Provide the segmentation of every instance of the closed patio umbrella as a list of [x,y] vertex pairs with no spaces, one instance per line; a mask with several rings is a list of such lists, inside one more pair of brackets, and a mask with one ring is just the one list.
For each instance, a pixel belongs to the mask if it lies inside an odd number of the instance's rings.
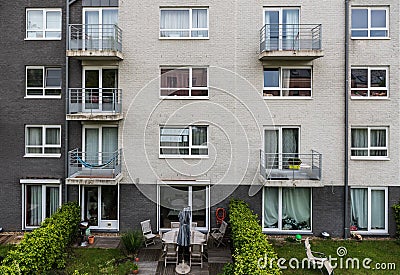
[[177,245],[185,247],[190,246],[190,235],[191,237],[190,229],[191,211],[190,207],[186,207],[181,211],[180,211],[178,216],[180,224],[177,241]]

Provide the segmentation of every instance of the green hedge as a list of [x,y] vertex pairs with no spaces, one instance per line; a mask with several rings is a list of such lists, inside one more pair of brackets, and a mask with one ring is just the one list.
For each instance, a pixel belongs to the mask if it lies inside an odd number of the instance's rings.
[[[257,215],[253,214],[248,205],[244,202],[240,200],[232,199],[229,206],[229,212],[230,224],[232,231],[232,238],[234,251],[233,255],[234,265],[229,265],[224,268],[224,274],[244,275],[269,274],[281,274],[280,268],[277,266],[276,262],[277,256],[267,238],[262,232],[262,228],[259,224]],[[270,259],[275,259],[270,266]],[[264,264],[266,262],[269,264]]]
[[393,210],[396,223],[396,238],[400,240],[400,202],[398,203],[393,205],[392,208]]
[[55,213],[49,218],[45,219],[41,226],[30,233],[26,233],[20,244],[14,249],[9,252],[0,267],[0,274],[40,274],[53,268],[63,268],[65,265],[66,249],[76,235],[80,218],[80,208],[77,203],[70,202],[65,204]]

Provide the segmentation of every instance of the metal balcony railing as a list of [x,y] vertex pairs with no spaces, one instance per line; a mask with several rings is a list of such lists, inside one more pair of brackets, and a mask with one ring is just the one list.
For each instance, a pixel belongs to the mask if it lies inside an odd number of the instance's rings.
[[310,154],[282,153],[265,153],[261,149],[260,154],[260,174],[267,180],[321,180],[322,164],[322,155],[316,151],[312,150]]
[[68,162],[69,168],[68,173],[69,177],[74,178],[114,178],[121,173],[121,158],[122,150],[120,149],[114,152],[97,152],[93,153],[83,152],[79,149],[75,149],[68,152]]
[[114,88],[72,88],[68,90],[68,114],[84,113],[97,114],[117,114],[121,113],[122,109],[122,90]]
[[117,25],[111,24],[69,24],[69,46],[68,50],[106,50],[117,51],[122,52],[122,31]]
[[298,50],[296,51],[307,50],[321,50],[322,44],[322,24],[315,25],[307,24],[266,24],[261,28],[260,33],[260,52],[269,51]]

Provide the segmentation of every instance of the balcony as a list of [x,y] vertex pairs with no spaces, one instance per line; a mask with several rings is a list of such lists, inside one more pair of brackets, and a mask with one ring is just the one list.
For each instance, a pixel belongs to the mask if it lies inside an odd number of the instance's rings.
[[263,61],[266,60],[302,60],[307,61],[319,58],[324,55],[322,48],[322,28],[321,24],[316,25],[302,24],[266,24],[260,31],[260,49],[259,60]]
[[111,121],[120,120],[123,118],[122,111],[122,90],[113,88],[72,88],[68,90],[68,103],[67,120],[94,120],[105,121],[109,120]]
[[286,180],[314,180],[318,181],[321,180],[322,162],[322,154],[312,150],[310,154],[277,153],[265,153],[260,150],[260,173],[264,180],[279,180],[281,181]]
[[69,46],[67,50],[67,56],[83,60],[123,60],[122,49],[122,30],[117,25],[109,24],[71,24],[69,27],[68,40],[69,38]]
[[84,184],[109,185],[116,184],[121,181],[122,177],[121,170],[121,158],[122,150],[120,149],[114,152],[101,152],[93,153],[83,152],[78,149],[75,149],[68,152],[68,177],[65,182],[68,184],[73,184],[77,185]]

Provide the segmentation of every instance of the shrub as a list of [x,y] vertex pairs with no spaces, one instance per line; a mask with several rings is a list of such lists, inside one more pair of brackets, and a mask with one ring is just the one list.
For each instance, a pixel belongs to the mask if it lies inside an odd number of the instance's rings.
[[4,265],[0,267],[0,274],[37,274],[44,273],[54,267],[61,268],[65,266],[66,249],[73,239],[76,234],[78,228],[78,224],[80,220],[80,209],[77,203],[70,202],[65,204],[55,213],[49,218],[45,219],[41,226],[30,233],[26,233],[20,244],[16,246],[15,250],[10,251],[2,263]]
[[230,201],[229,209],[230,217],[230,224],[232,231],[232,237],[234,250],[233,257],[234,262],[232,266],[224,267],[224,274],[246,275],[250,274],[254,275],[259,274],[281,274],[280,268],[277,265],[276,261],[269,262],[270,259],[277,259],[277,256],[272,246],[268,241],[266,236],[262,232],[261,226],[259,224],[257,216],[253,213],[245,202],[234,199]]
[[143,235],[141,231],[135,230],[137,231],[130,231],[126,232],[121,236],[121,240],[127,253],[130,254],[134,254],[141,246],[143,242]]
[[400,202],[398,203],[393,205],[392,208],[394,213],[396,224],[396,237],[399,241],[400,239]]

